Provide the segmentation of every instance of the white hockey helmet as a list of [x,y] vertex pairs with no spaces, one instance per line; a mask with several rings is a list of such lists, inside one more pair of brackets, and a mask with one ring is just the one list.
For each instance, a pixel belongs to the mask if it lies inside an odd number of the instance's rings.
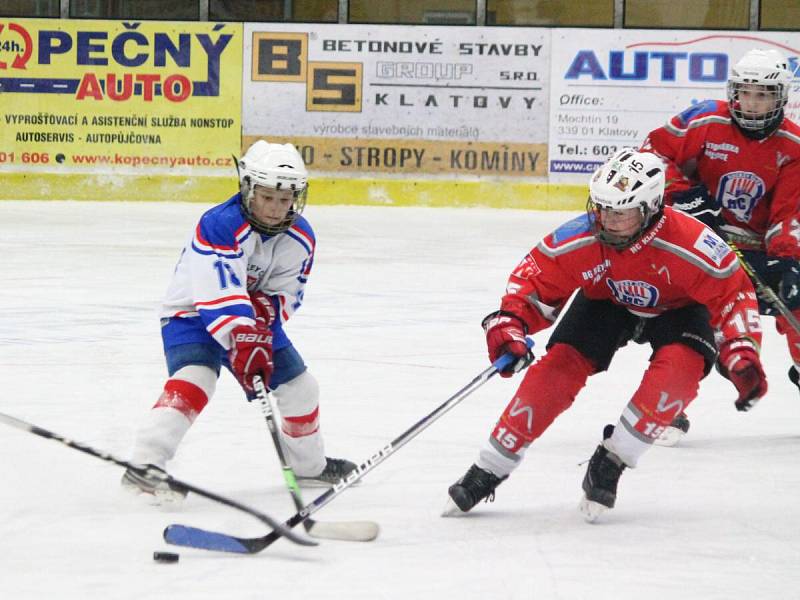
[[[640,238],[662,209],[665,185],[665,165],[659,157],[649,152],[641,152],[633,148],[622,148],[594,173],[589,182],[589,196],[587,208],[594,225],[595,236],[603,243],[619,249],[627,247]],[[641,216],[641,222],[637,231],[623,238],[603,229],[602,211],[621,211],[629,209],[639,209]]]
[[[252,145],[238,161],[238,169],[243,212],[253,227],[262,232],[271,235],[282,233],[290,227],[305,208],[308,184],[308,175],[302,157],[293,145],[272,143],[260,140]],[[293,192],[294,201],[284,220],[279,225],[271,225],[258,221],[252,213],[250,205],[256,185],[274,190],[289,190]]]
[[[732,68],[727,87],[727,94],[731,115],[745,135],[757,139],[762,139],[768,136],[778,128],[784,118],[783,109],[787,103],[789,90],[794,75],[789,68],[787,59],[778,51],[773,49],[754,49],[747,52]],[[774,99],[772,108],[766,112],[759,115],[746,114],[740,109],[739,92],[745,87],[755,86],[759,90],[772,95]]]

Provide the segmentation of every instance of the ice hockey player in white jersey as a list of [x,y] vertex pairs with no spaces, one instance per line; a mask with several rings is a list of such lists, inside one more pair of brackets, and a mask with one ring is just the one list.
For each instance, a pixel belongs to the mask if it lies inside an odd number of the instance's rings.
[[[137,433],[132,462],[163,470],[175,454],[181,440],[214,393],[222,365],[232,372],[250,398],[254,397],[253,378],[260,374],[275,396],[282,419],[282,440],[287,459],[302,485],[332,485],[357,466],[350,461],[326,457],[319,427],[318,384],[282,327],[300,305],[314,259],[315,239],[311,226],[301,214],[307,201],[307,173],[302,157],[292,145],[271,143],[261,140],[252,145],[238,163],[240,192],[202,215],[178,262],[161,309],[161,331],[169,376],[162,393]],[[156,503],[180,501],[183,495],[162,482],[128,471],[123,475],[122,486],[130,491],[154,495]]]

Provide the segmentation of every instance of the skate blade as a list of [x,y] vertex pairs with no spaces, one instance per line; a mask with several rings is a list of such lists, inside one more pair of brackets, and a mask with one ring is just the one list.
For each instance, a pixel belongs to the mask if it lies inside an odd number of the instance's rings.
[[589,500],[584,495],[579,505],[579,509],[584,519],[588,523],[593,523],[604,513],[608,510],[608,507],[599,503]]
[[121,485],[122,494],[141,504],[151,506],[164,508],[168,510],[178,508],[184,503],[185,496],[176,492],[159,490],[150,491],[144,490],[135,485],[127,484]]
[[667,447],[674,447],[684,437],[685,433],[684,431],[676,427],[668,426],[653,442],[655,445]]
[[153,494],[154,499],[153,504],[164,508],[176,508],[181,506],[186,499],[186,495],[172,490],[164,490],[156,489]]
[[452,517],[462,517],[468,514],[468,513],[461,510],[453,501],[449,496],[446,503],[446,504],[440,516],[447,518]]

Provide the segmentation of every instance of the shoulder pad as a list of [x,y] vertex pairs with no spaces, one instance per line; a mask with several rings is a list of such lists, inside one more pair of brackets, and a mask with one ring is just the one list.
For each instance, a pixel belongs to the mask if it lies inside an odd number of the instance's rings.
[[698,117],[716,112],[719,108],[719,103],[715,100],[704,100],[689,107],[677,115],[676,117],[682,125],[686,125],[690,121]]
[[313,229],[307,219],[301,215],[296,218],[295,222],[291,226],[290,230],[294,230],[302,233],[306,237],[315,242],[315,235]]
[[592,223],[587,213],[584,214],[564,223],[560,226],[550,235],[548,240],[552,246],[556,247],[582,234],[592,231]]
[[198,240],[215,247],[234,251],[253,231],[242,213],[237,195],[225,202],[212,208],[202,215],[196,232]]

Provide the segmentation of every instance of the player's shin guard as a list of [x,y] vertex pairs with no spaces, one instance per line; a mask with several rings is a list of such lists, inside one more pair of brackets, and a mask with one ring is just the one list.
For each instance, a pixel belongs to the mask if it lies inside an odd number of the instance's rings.
[[326,461],[323,441],[319,428],[319,387],[317,381],[308,371],[304,371],[301,375],[277,387],[273,392],[282,418],[282,433],[281,440],[286,456],[287,461],[299,478],[316,476],[326,468]]
[[699,353],[682,344],[672,344],[662,347],[655,353],[638,389],[623,412],[612,436],[605,443],[606,447],[617,455],[630,467],[635,467],[639,458],[671,423],[675,417],[685,409],[696,396],[700,381],[704,373],[704,359]]
[[211,368],[192,365],[179,370],[166,382],[162,394],[147,416],[145,421],[138,432],[131,462],[139,464],[152,464],[163,469],[167,461],[173,458],[179,444],[199,413],[203,410],[214,391],[216,382],[216,374]]
[[501,477],[507,476],[521,461],[527,447],[547,429],[557,416],[569,407],[594,370],[592,363],[575,348],[566,344],[556,344],[535,364],[529,368],[513,399],[502,414],[487,443],[481,451],[477,465]]

